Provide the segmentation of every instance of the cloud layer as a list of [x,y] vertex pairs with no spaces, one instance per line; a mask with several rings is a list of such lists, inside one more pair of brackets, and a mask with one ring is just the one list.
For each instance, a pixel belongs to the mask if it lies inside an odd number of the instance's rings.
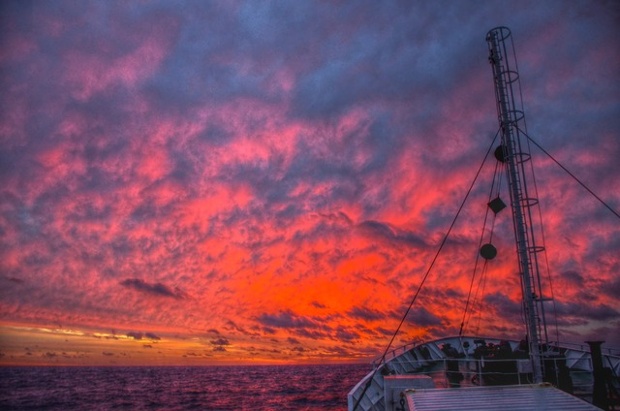
[[[0,95],[0,313],[2,361],[129,362],[354,360],[379,353],[390,338],[434,255],[498,127],[484,34],[498,24],[511,27],[517,51],[529,134],[618,211],[620,207],[620,106],[618,36],[619,6],[604,2],[441,2],[418,4],[363,2],[215,2],[83,3],[14,1],[1,5]],[[533,149],[550,272],[553,279],[560,336],[568,340],[607,339],[620,345],[620,304],[618,286],[620,235],[618,220],[539,151]],[[471,280],[493,166],[487,167],[398,340],[458,333]],[[478,291],[468,331],[521,338],[519,288],[510,218],[505,213],[496,220],[494,243],[500,252],[482,281],[474,281]],[[34,350],[36,335],[48,342]],[[67,339],[72,348],[61,347],[59,338]]]

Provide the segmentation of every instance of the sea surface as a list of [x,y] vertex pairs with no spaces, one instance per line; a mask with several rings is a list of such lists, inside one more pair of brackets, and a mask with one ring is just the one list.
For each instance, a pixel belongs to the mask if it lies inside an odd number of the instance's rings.
[[0,367],[0,410],[155,410],[312,410],[341,411],[347,408],[346,393],[371,369],[369,364],[356,365],[297,365],[275,366],[216,366],[194,367]]

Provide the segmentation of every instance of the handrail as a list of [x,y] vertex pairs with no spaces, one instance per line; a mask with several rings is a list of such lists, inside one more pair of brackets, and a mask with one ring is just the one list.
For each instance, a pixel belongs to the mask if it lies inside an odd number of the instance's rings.
[[[392,359],[407,351],[422,345],[435,344],[435,345],[440,344],[444,341],[458,339],[466,340],[475,339],[482,339],[488,341],[492,341],[501,340],[497,338],[470,336],[451,336],[429,341],[413,341],[397,347],[391,350],[386,354],[385,359]],[[551,341],[546,344],[549,346],[561,348],[574,349],[588,353],[590,353],[588,343],[582,343],[584,344],[559,341]],[[603,354],[620,358],[620,348],[616,347],[602,347]],[[382,356],[377,356],[371,361],[371,365],[375,367]],[[512,342],[516,342],[515,340],[511,340]]]
[[[531,370],[521,369],[518,365],[519,361],[523,364],[529,363],[529,359],[493,359],[468,357],[470,358],[453,358],[409,360],[399,362],[410,370],[398,374],[411,376],[420,375],[427,375],[431,377],[437,387],[445,388],[456,386],[495,385],[489,381],[483,382],[489,378],[502,379],[510,382],[496,384],[500,385],[524,385],[531,384]],[[593,379],[591,370],[577,369],[569,369],[572,377],[572,387],[576,393],[585,395],[592,392]],[[350,394],[354,394],[363,384],[365,377],[351,390]],[[514,365],[514,369],[510,370],[502,369],[501,364]],[[370,373],[366,378],[372,378],[375,373]],[[550,359],[555,362],[561,359]],[[455,378],[451,382],[451,377]]]
[[[445,342],[455,340],[477,340],[479,339],[492,342],[501,341],[501,338],[478,336],[458,336],[450,336],[428,341],[419,340],[417,341],[413,341],[397,347],[387,352],[385,356],[385,360],[389,358],[392,359],[410,350],[419,346],[432,344],[436,346]],[[371,363],[373,369],[382,358],[380,355],[372,359]],[[509,340],[514,343],[518,342],[515,340]]]
[[[476,358],[472,356],[461,358],[419,358],[402,356],[395,362],[390,361],[395,357],[387,359],[386,364],[392,364],[385,374],[372,371],[361,380],[348,394],[349,398],[357,400],[366,382],[371,378],[375,380],[374,390],[383,391],[384,378],[391,374],[412,376],[421,375],[426,375],[431,377],[436,387],[441,388],[476,386],[481,385],[524,385],[531,384],[531,370],[529,366],[530,360],[526,358]],[[575,395],[586,399],[592,395],[593,389],[593,376],[590,357],[584,358],[591,366],[583,368],[567,368],[570,374],[569,389]],[[561,369],[566,358],[558,357],[551,357],[544,360],[554,362],[556,372],[554,384],[558,384],[562,388]],[[429,344],[409,343],[394,349],[393,352],[404,351]],[[436,345],[450,339],[440,339],[429,343]],[[590,352],[584,351],[588,356]]]
[[[418,346],[419,344],[416,342],[411,342],[400,346],[399,346],[389,351],[386,354],[384,358],[387,362],[388,358],[393,359]],[[371,362],[373,369],[382,358],[382,356],[376,356]]]
[[[548,343],[549,345],[556,346],[564,348],[574,349],[588,353],[590,353],[590,349],[587,343],[580,344],[582,343],[561,342],[553,341]],[[612,356],[616,357],[620,357],[620,347],[600,347],[603,354]]]
[[[533,383],[524,377],[532,372],[520,370],[518,366],[515,371],[509,371],[494,369],[490,371],[483,369],[492,364],[500,365],[505,364],[515,365],[518,362],[530,363],[528,359],[501,359],[471,358],[450,358],[408,361],[404,362],[419,370],[407,372],[403,375],[436,375],[435,383],[444,381],[443,386],[449,380],[448,375],[462,374],[471,377],[476,376],[480,377],[497,376],[514,376],[518,381],[518,385],[525,384],[529,384]],[[591,370],[575,369],[570,369],[571,374],[576,375],[592,376]],[[575,387],[592,387],[592,381],[582,382],[575,383]],[[447,365],[450,363],[458,363],[458,367],[452,369]],[[561,359],[550,359],[557,363]],[[464,378],[464,381],[471,381],[471,378]],[[425,364],[423,368],[418,367],[421,363]]]

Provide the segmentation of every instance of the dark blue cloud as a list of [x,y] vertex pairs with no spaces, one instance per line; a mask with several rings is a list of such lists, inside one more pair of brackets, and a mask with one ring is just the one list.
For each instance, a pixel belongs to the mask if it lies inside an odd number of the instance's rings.
[[584,318],[589,320],[606,321],[617,319],[620,317],[620,313],[617,309],[605,304],[593,304],[592,301],[574,302],[562,302],[558,301],[555,305],[556,310],[559,317],[575,317]]
[[385,314],[379,311],[375,310],[365,307],[355,307],[349,311],[348,315],[354,318],[359,319],[365,321],[372,321],[381,320],[385,318]]
[[417,248],[425,248],[429,245],[422,237],[414,233],[392,227],[390,225],[376,221],[364,221],[357,226],[364,233],[371,237],[401,245],[404,245]]
[[443,323],[440,313],[436,314],[432,313],[425,308],[420,306],[414,308],[408,313],[407,320],[418,326],[424,327],[428,327],[442,325]]
[[151,295],[156,296],[165,297],[169,297],[177,299],[181,299],[185,297],[183,292],[179,290],[174,290],[165,285],[161,283],[149,283],[137,278],[129,278],[120,282],[121,286],[128,288]]
[[298,316],[291,311],[284,311],[277,314],[262,314],[256,319],[261,323],[268,326],[279,328],[304,328],[308,327],[313,328],[317,326],[318,324],[306,317]]

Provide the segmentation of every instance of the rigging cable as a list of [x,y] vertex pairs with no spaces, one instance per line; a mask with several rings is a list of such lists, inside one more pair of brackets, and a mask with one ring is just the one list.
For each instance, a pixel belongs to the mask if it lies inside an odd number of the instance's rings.
[[[467,298],[459,333],[459,337],[463,337],[463,331],[469,320],[465,321],[468,315],[471,297],[480,258],[480,253],[477,252],[474,267]],[[481,247],[484,240],[484,236],[489,214],[489,208],[487,206],[478,245],[478,251]],[[496,162],[493,178],[489,195],[489,203],[493,197],[495,186],[495,182],[498,174],[499,162]],[[492,223],[491,228],[489,243],[493,242],[492,241],[495,222],[495,216]],[[486,271],[488,260],[485,260],[483,271]],[[498,182],[497,195],[499,197],[499,184]]]
[[[474,267],[467,298],[462,320],[460,326],[459,337],[463,336],[463,332],[466,322],[467,315],[469,311],[469,306],[470,304],[473,287],[478,269],[478,266],[481,254],[477,253],[475,261]],[[485,216],[485,220],[480,238],[478,246],[479,250],[483,242],[484,232],[484,227],[485,227],[488,214],[488,210]],[[485,259],[485,267],[487,261]]]
[[[550,292],[550,296],[552,303],[554,318],[554,325],[556,337],[556,343],[560,342],[559,324],[557,310],[557,306],[554,293],[553,285],[550,268],[548,254],[545,252],[544,254],[547,274]],[[541,234],[542,238],[543,246],[545,246],[545,238],[544,229],[542,229],[542,223],[541,226]],[[542,220],[542,213],[539,207],[539,212],[541,215],[541,222]]]
[[[553,291],[548,255],[546,251],[546,245],[544,231],[544,227],[541,208],[539,205],[538,210],[539,224],[543,250],[551,297],[553,309],[556,337],[559,342],[559,331],[558,324],[557,307]],[[519,127],[517,122],[515,126],[519,132],[523,133],[527,138],[528,154],[532,152],[530,144],[530,139],[528,135],[528,129],[526,119],[524,115],[523,120],[523,131]],[[534,187],[535,198],[539,198],[537,185],[534,168],[533,161],[530,161],[530,170]],[[541,302],[540,307],[542,311],[542,318],[544,323],[545,341],[549,342],[545,312],[544,303]],[[521,111],[525,113],[523,94],[520,81],[518,83],[519,99],[521,106]],[[538,287],[540,296],[543,297],[542,285],[540,279],[540,271],[538,267],[538,258],[534,256],[538,273]],[[519,66],[515,48],[513,43],[513,56],[517,74],[519,71]],[[533,226],[529,229],[533,230]],[[532,230],[532,236],[534,235]]]
[[[474,298],[474,303],[475,305],[478,298],[479,291],[484,296],[487,280],[487,266],[486,262],[485,262],[476,291]],[[478,309],[478,315],[477,320],[476,329],[474,333],[475,335],[479,335],[480,327],[483,311],[480,309]],[[471,319],[472,313],[469,317],[467,324],[468,326]]]
[[[546,251],[546,242],[543,216],[541,206],[537,207],[539,220],[540,232],[542,243],[545,266],[547,277],[547,281],[549,286],[550,297],[552,304],[554,324],[556,343],[559,343],[560,339],[558,313],[550,267],[548,254]],[[530,166],[536,199],[539,198],[537,182],[535,175],[535,171],[533,161],[531,161]],[[528,137],[527,142],[528,152],[532,153],[531,141]],[[527,125],[524,119],[525,132],[524,134],[527,138]],[[546,327],[545,328],[546,341],[549,342],[549,340]],[[542,286],[540,286],[540,292],[542,297]]]
[[620,219],[620,213],[616,211],[603,200],[598,196],[586,185],[582,182],[572,173],[557,160],[548,152],[532,138],[526,133],[520,130],[527,138],[530,141],[535,145],[553,161],[575,180],[578,183],[584,188],[604,206],[611,211],[614,215]]
[[[544,231],[544,227],[541,206],[537,207],[538,211],[540,230],[548,279],[553,308],[556,336],[557,341],[559,341],[559,333],[556,302],[554,296],[548,257],[546,250],[546,245]],[[517,122],[515,126],[519,132],[523,133],[527,138],[528,154],[532,152],[530,144],[531,139],[529,139],[526,118],[523,117],[523,131],[519,127]],[[533,161],[530,161],[530,167],[535,194],[535,198],[539,198],[537,185],[534,168]],[[544,305],[541,301],[540,307],[542,311],[542,317],[544,325],[545,341],[549,342]],[[538,266],[538,258],[534,256],[538,273],[538,288],[540,296],[543,297],[542,285],[540,279],[540,272]],[[520,81],[518,83],[519,99],[521,106],[521,111],[525,112],[523,101],[523,93]],[[513,44],[512,50],[517,74],[519,71],[518,61],[516,51]],[[532,231],[533,227],[529,227]],[[534,236],[533,231],[532,232],[532,236]]]
[[[535,145],[554,162],[564,171],[592,195],[597,200],[617,217],[620,218],[620,214],[609,205],[591,190],[591,189],[564,166],[539,144],[524,131],[519,129],[526,137],[528,141]],[[555,316],[555,323],[556,341],[560,341],[559,334],[559,328],[557,316],[557,310],[549,266],[548,257],[545,252],[545,260],[547,267],[547,272],[550,289],[552,303]],[[544,231],[543,229],[541,233],[542,234],[543,246],[545,242]],[[540,208],[539,209],[539,213],[541,213]]]
[[417,298],[436,261],[446,242],[477,180],[491,150],[501,130],[500,128],[496,133],[470,186],[452,222],[443,238],[441,243],[429,267],[423,277],[407,309],[394,333],[391,338],[388,344],[371,376],[368,380],[362,392],[355,403],[352,411],[354,411],[358,408],[359,404],[372,382],[377,371],[385,362],[385,358],[394,340],[398,334]]
[[[488,260],[485,260],[477,286],[472,305],[475,307],[478,303],[478,294],[485,295],[486,282],[487,278]],[[497,184],[496,197],[499,197],[503,180],[501,176],[505,173],[505,164],[498,162],[494,171],[493,184],[497,179]],[[474,334],[479,336],[479,333],[483,310],[479,306],[478,311],[476,330]],[[495,217],[491,229],[491,235],[489,241],[490,243],[493,237],[495,222]],[[468,317],[465,326],[468,327],[474,312],[471,312]]]

